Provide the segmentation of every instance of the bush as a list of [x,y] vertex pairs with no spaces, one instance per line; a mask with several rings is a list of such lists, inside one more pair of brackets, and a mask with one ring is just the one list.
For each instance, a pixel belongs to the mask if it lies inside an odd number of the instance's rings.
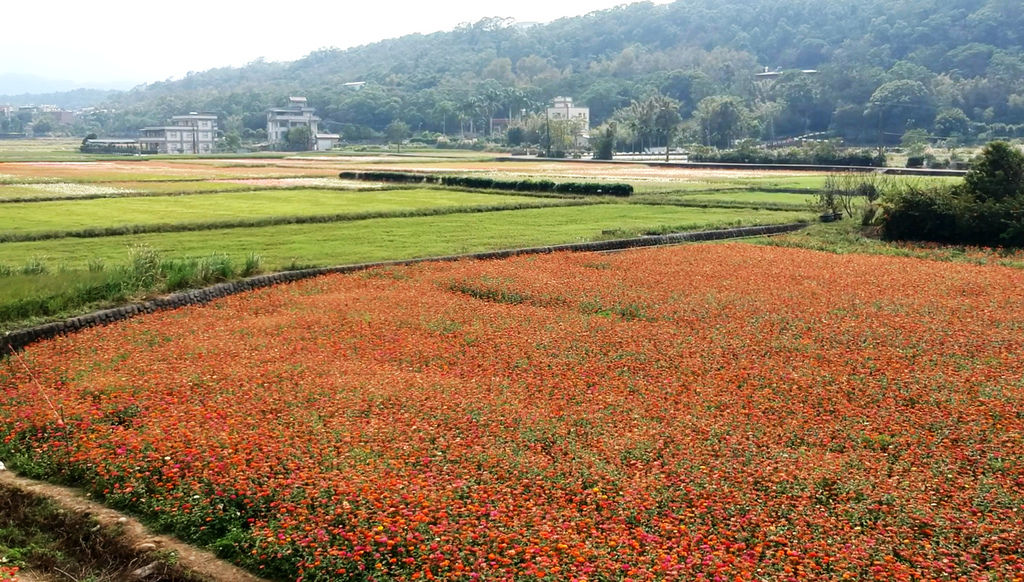
[[886,239],[922,240],[963,244],[1024,246],[1024,155],[1005,142],[993,142],[986,147],[965,178],[963,185],[925,189],[911,187],[887,196],[883,218],[882,232]]
[[889,201],[882,228],[882,233],[885,238],[891,240],[927,240],[941,242],[954,242],[957,220],[954,198],[948,188],[922,189],[910,186],[893,195]]
[[551,192],[584,195],[600,195],[629,196],[634,192],[631,184],[617,183],[608,184],[585,182],[573,182],[557,183],[547,180],[532,181],[528,180],[501,180],[480,176],[443,176],[397,172],[365,172],[345,171],[338,175],[343,179],[410,183],[429,183],[455,187],[504,190],[520,192]]
[[689,156],[689,160],[699,162],[770,164],[822,165],[884,167],[886,160],[884,154],[877,154],[865,149],[853,151],[840,149],[828,142],[817,144],[810,144],[800,147],[773,150],[752,148],[748,147],[734,150],[720,151],[705,149],[694,149]]

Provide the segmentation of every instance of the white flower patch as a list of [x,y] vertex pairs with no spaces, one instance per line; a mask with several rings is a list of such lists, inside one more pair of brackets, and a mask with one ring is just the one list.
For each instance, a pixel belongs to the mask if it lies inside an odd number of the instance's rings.
[[325,177],[311,177],[307,178],[273,178],[251,179],[233,179],[211,180],[209,182],[241,184],[271,188],[283,188],[298,187],[321,188],[352,190],[362,190],[382,187],[382,183],[371,183],[359,181]]
[[56,183],[22,184],[23,187],[49,194],[65,196],[81,196],[98,195],[127,194],[132,192],[132,190],[114,187],[89,184],[81,184],[73,183],[60,182]]

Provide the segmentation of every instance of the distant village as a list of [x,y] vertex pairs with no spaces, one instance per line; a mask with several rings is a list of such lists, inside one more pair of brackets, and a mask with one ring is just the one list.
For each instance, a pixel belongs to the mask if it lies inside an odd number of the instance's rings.
[[[141,127],[136,138],[105,138],[90,134],[83,140],[81,151],[88,153],[159,154],[210,154],[220,150],[217,143],[222,137],[218,124],[218,115],[206,112],[189,112],[172,116],[165,125]],[[326,151],[335,148],[342,140],[341,134],[321,132],[320,119],[305,97],[292,96],[286,105],[266,110],[266,143],[256,144],[254,149],[277,151]],[[0,139],[19,139],[40,137],[50,132],[55,126],[72,124],[81,117],[95,112],[95,108],[71,111],[48,105],[32,106],[7,106],[0,106]],[[555,97],[544,114],[549,122],[572,122],[572,135],[569,139],[575,147],[585,147],[590,128],[590,108],[575,104],[571,97]],[[513,123],[512,119],[491,119],[491,131],[507,131]]]

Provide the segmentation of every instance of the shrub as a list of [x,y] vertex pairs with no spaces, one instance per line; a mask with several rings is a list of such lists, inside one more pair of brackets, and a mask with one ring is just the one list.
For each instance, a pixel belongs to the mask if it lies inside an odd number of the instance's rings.
[[951,187],[935,187],[928,189],[911,187],[887,197],[883,216],[882,234],[889,239],[923,240],[964,244],[1024,246],[1024,154],[1004,142],[994,142],[987,145],[966,176],[962,185]]
[[928,190],[910,186],[896,193],[889,202],[882,229],[883,237],[892,240],[926,240],[942,242],[951,242],[955,240],[957,217],[954,198],[948,188],[935,188]]
[[447,186],[480,189],[490,189],[523,192],[553,192],[586,195],[601,195],[628,196],[633,193],[633,185],[622,183],[609,184],[585,182],[572,182],[558,183],[548,180],[533,181],[529,180],[500,180],[482,176],[441,176],[426,174],[417,174],[397,172],[361,172],[348,171],[339,173],[341,179],[399,182],[433,183]]

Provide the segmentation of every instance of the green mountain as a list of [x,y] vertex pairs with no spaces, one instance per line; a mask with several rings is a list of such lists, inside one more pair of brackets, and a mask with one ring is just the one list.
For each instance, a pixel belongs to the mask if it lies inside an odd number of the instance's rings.
[[[679,101],[683,119],[709,115],[700,102],[721,103],[729,95],[743,117],[742,134],[775,139],[815,132],[829,132],[855,142],[895,141],[910,128],[932,136],[970,139],[1024,136],[1024,11],[1017,0],[682,0],[668,5],[636,4],[529,27],[503,19],[487,19],[448,32],[412,35],[345,50],[320,50],[292,63],[254,62],[239,68],[214,69],[174,81],[149,84],[115,96],[112,103],[119,113],[92,120],[97,128],[109,134],[126,133],[186,111],[218,112],[225,132],[258,137],[267,108],[285,103],[289,95],[305,95],[324,120],[324,127],[354,138],[382,131],[391,121],[402,120],[415,131],[456,133],[471,127],[486,132],[489,118],[517,117],[524,111],[539,111],[552,96],[567,95],[590,107],[594,125],[611,118],[615,111],[656,91]],[[361,89],[344,84],[365,81]]]

